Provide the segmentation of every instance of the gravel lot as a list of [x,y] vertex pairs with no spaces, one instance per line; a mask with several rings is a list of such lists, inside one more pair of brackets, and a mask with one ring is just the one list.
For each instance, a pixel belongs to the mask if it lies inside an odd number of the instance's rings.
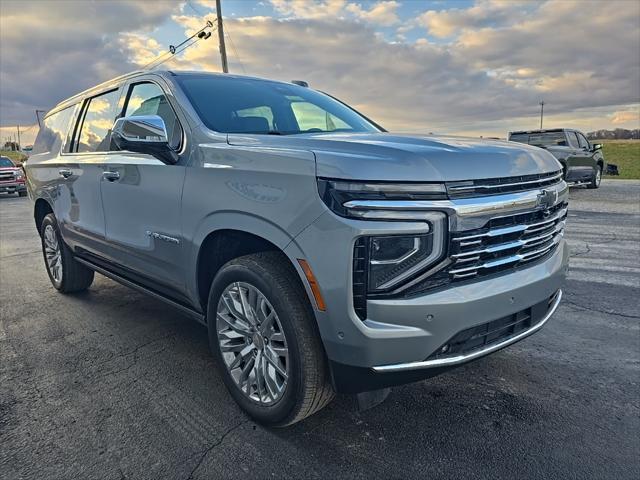
[[367,412],[358,414],[350,397],[342,397],[312,418],[287,430],[267,430],[250,421],[233,402],[212,364],[204,328],[157,302],[98,275],[88,293],[66,297],[55,292],[46,276],[28,199],[0,196],[0,479],[91,479],[292,478],[595,478],[640,479],[640,182],[604,180],[600,190],[572,189],[567,235],[573,256],[563,303],[556,315],[541,332],[508,349],[431,380],[396,388],[385,403]]

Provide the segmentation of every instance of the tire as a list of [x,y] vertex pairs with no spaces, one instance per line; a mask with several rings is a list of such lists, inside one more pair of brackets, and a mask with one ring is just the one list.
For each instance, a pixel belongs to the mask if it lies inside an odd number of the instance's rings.
[[46,269],[52,285],[58,290],[63,293],[72,293],[86,290],[92,284],[94,277],[94,272],[75,260],[71,251],[64,242],[60,234],[55,215],[51,213],[44,217],[40,227],[43,255]]
[[27,196],[27,192],[25,191],[19,191],[18,193],[19,197],[25,197]]
[[[263,252],[233,259],[222,267],[213,280],[209,295],[207,316],[210,346],[226,386],[239,406],[258,422],[270,426],[282,427],[293,424],[317,412],[329,403],[335,395],[330,382],[327,361],[310,303],[294,269],[281,252]],[[258,314],[246,317],[254,320],[254,333],[245,331],[241,334],[230,328],[226,319],[231,319],[236,328],[242,323],[237,321],[244,313],[233,309],[241,304],[235,302],[242,294],[249,304],[254,303],[260,307],[247,309]],[[282,352],[287,350],[287,357],[275,357],[278,367],[273,362],[274,351]],[[262,365],[262,390],[258,376],[260,369],[251,365]],[[248,371],[245,386],[241,384],[244,371]],[[286,370],[286,383],[278,372]],[[258,333],[268,325],[269,333]],[[234,362],[240,357],[240,363],[234,367]],[[283,383],[282,389],[278,390],[278,382]],[[236,334],[238,338],[228,339]],[[253,349],[249,354],[246,349]]]
[[595,170],[594,175],[590,182],[587,184],[587,188],[590,189],[595,189],[599,188],[601,182],[602,174],[602,167],[599,163],[596,167],[596,172]]

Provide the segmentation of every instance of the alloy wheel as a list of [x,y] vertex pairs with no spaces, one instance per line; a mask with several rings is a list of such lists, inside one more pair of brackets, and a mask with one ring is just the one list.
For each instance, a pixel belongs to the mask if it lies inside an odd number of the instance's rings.
[[52,277],[56,283],[61,283],[63,274],[61,252],[56,233],[52,225],[46,225],[43,236],[45,255],[48,269]]
[[246,397],[257,403],[265,406],[274,404],[282,398],[285,392],[289,375],[288,347],[281,323],[276,311],[262,292],[253,285],[243,282],[234,282],[226,287],[219,299],[216,315],[216,324],[219,347],[226,367],[236,384]]

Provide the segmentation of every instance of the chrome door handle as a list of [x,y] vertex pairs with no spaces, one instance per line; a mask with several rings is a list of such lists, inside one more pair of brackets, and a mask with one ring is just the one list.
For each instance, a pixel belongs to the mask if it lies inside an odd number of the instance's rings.
[[118,171],[104,171],[102,175],[103,175],[103,178],[111,182],[113,182],[119,179],[120,175]]
[[59,171],[59,175],[65,178],[68,178],[72,176],[73,174],[72,170],[68,169],[60,169]]

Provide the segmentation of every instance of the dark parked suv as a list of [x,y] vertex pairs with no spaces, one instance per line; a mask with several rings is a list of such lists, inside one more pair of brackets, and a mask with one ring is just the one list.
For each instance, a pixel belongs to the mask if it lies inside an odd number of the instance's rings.
[[598,188],[606,165],[600,144],[591,144],[582,132],[570,129],[551,129],[545,130],[518,131],[509,133],[509,141],[524,143],[546,149],[556,157],[562,165],[565,181],[586,184],[588,188]]
[[62,102],[47,114],[27,166],[28,185],[49,279],[57,290],[67,294],[89,288],[95,271],[169,303],[204,324],[224,382],[237,402],[256,419],[275,426],[294,423],[324,407],[337,392],[358,393],[361,403],[369,405],[386,395],[389,386],[426,378],[501,349],[539,330],[558,307],[569,254],[563,236],[569,191],[556,158],[542,149],[511,142],[389,133],[348,106],[306,86],[240,76],[156,71],[135,73],[112,80]]

